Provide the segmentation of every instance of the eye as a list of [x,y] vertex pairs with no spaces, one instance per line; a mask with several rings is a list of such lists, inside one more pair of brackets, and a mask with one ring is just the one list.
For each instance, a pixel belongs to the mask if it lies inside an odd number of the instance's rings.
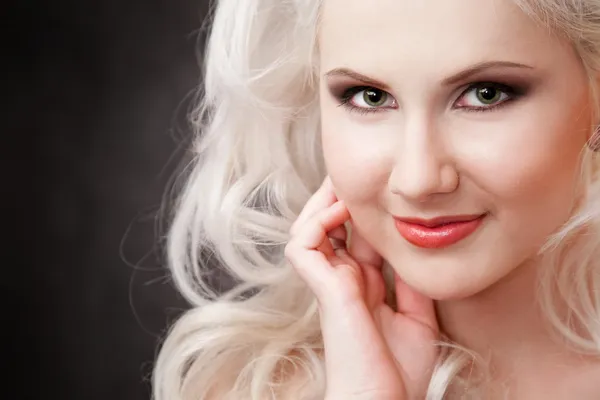
[[391,97],[387,92],[377,89],[373,88],[369,88],[361,91],[355,94],[352,98],[353,103],[360,107],[380,107],[385,106],[388,101]]
[[347,90],[342,96],[341,101],[343,105],[352,109],[361,109],[361,111],[380,111],[378,109],[395,108],[396,104],[396,100],[386,91],[371,87],[355,87]]
[[479,109],[479,110],[484,109],[493,108],[513,98],[514,90],[508,86],[494,83],[481,83],[470,87],[463,93],[455,105],[456,108]]

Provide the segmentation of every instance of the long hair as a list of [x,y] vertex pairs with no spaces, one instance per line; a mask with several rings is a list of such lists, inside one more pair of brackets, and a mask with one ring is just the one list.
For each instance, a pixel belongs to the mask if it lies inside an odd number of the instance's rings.
[[[263,400],[268,398],[302,400],[323,398],[325,382],[321,335],[315,297],[282,256],[290,226],[325,176],[319,133],[317,32],[319,23],[320,0],[218,0],[211,15],[212,28],[206,48],[203,92],[192,119],[196,132],[192,162],[187,171],[185,184],[177,202],[168,238],[168,263],[174,282],[192,307],[171,328],[158,356],[153,376],[154,400],[241,399]],[[600,356],[600,205],[599,160],[590,151],[582,150],[582,200],[572,218],[544,245],[545,262],[540,279],[540,301],[551,325],[578,350]],[[595,96],[596,75],[600,69],[600,0],[513,0],[538,22],[571,40],[590,76],[590,91]],[[428,389],[427,399],[441,399],[451,383],[458,381],[459,371],[475,357],[459,346],[445,346]],[[566,320],[556,308],[565,302],[570,309]],[[217,287],[224,278],[231,284],[226,287]]]

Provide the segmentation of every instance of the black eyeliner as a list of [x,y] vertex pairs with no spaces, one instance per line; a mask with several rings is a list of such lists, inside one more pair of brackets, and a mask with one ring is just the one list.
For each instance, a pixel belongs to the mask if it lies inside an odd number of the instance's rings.
[[380,107],[359,107],[352,104],[351,100],[356,94],[366,90],[376,90],[385,93],[390,96],[392,96],[387,91],[371,86],[359,85],[361,86],[353,86],[349,87],[344,90],[337,92],[340,94],[336,94],[332,89],[331,94],[338,100],[339,104],[338,106],[346,108],[349,112],[356,112],[360,114],[366,114],[380,112],[388,110],[390,108]]
[[[494,111],[517,100],[528,93],[529,89],[528,85],[518,84],[520,85],[513,85],[490,80],[491,81],[478,81],[467,85],[465,89],[461,91],[459,95],[454,102],[451,109],[469,112],[479,112]],[[356,94],[366,90],[376,90],[386,93],[391,96],[387,91],[372,86],[360,85],[347,87],[346,85],[329,86],[329,93],[340,103],[337,105],[343,107],[352,112],[357,112],[361,114],[388,111],[390,108],[380,107],[359,107],[352,104],[351,100]],[[482,89],[480,88],[490,87],[507,94],[509,98],[495,105],[476,107],[478,106],[455,106],[455,103],[472,90]]]
[[375,89],[375,88],[367,86],[354,86],[349,88],[348,88],[342,92],[339,96],[337,96],[339,101],[343,103],[346,103],[350,101],[353,96],[362,91],[370,89]]
[[509,98],[501,102],[494,105],[476,107],[478,106],[463,106],[457,107],[453,104],[452,109],[469,112],[488,112],[495,111],[516,101],[528,93],[528,86],[518,85],[513,85],[491,81],[480,81],[468,85],[466,89],[463,90],[454,103],[458,101],[471,91],[487,87],[493,88],[507,94]]

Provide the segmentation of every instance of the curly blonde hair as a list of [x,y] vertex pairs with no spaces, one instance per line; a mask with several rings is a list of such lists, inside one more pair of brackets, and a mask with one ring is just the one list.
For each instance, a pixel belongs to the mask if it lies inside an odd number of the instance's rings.
[[[197,133],[193,157],[168,235],[168,263],[176,286],[192,307],[173,325],[161,349],[153,375],[154,400],[243,399],[323,399],[325,384],[322,341],[315,298],[282,256],[290,226],[325,176],[319,137],[317,38],[320,0],[218,0],[212,15],[212,28],[206,50],[203,98],[192,117]],[[591,152],[584,150],[582,161],[583,202],[568,223],[542,248],[546,265],[540,278],[540,302],[551,325],[579,351],[600,356],[600,204],[599,159]],[[513,0],[532,18],[572,42],[589,73],[591,94],[596,97],[596,77],[600,69],[600,0]],[[459,382],[459,371],[475,357],[466,350],[450,345],[445,348],[431,380],[427,399],[442,399],[451,383]],[[225,290],[214,290],[215,270],[230,278],[234,286]],[[555,311],[560,301],[570,306],[567,318]]]

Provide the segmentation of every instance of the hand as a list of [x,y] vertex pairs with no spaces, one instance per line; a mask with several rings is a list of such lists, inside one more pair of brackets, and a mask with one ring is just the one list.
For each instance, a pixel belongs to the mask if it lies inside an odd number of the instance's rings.
[[336,199],[330,179],[326,179],[322,186],[307,203],[291,230],[291,239],[285,250],[286,256],[315,295],[319,304],[322,334],[324,343],[327,380],[326,398],[330,400],[395,400],[424,398],[438,352],[434,342],[439,336],[439,330],[432,300],[414,291],[395,276],[397,312],[385,303],[385,285],[381,270],[383,259],[352,229],[350,245],[346,248],[347,234],[344,224],[350,220],[350,214],[343,202]]

